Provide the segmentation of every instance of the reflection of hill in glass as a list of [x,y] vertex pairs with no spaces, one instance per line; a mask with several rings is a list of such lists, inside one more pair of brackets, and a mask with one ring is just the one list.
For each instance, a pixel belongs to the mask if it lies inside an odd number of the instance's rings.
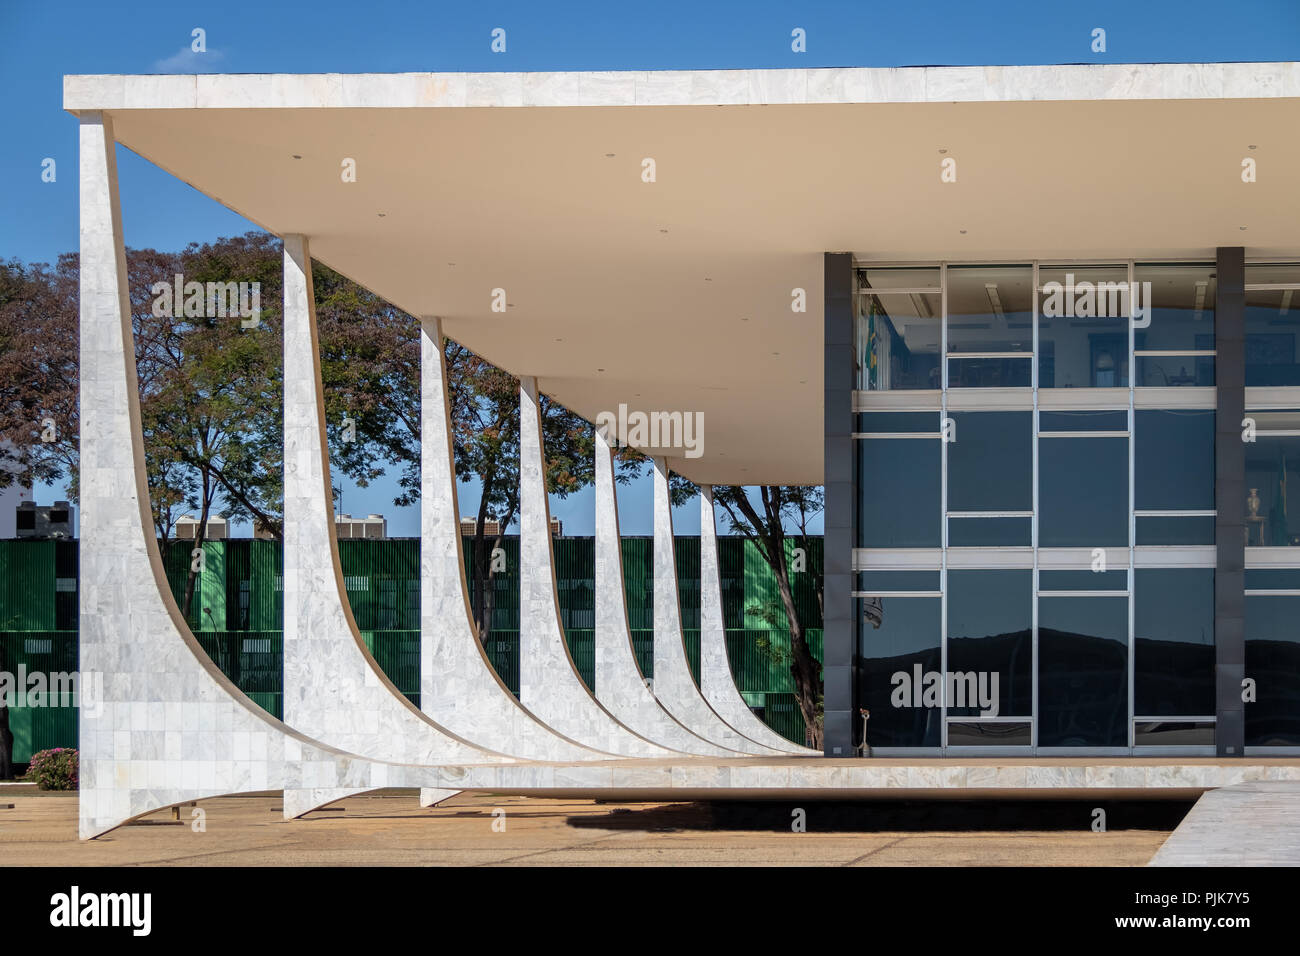
[[1246,644],[1246,676],[1256,681],[1257,702],[1246,703],[1246,745],[1251,746],[1300,746],[1300,642],[1281,640],[1248,640]]
[[1135,653],[1135,716],[1206,716],[1214,714],[1214,648],[1212,644],[1197,644],[1175,641],[1163,641],[1137,637]]
[[[1127,665],[1125,645],[1118,641],[1040,627],[1040,745],[1045,746],[1127,746]],[[1207,645],[1139,638],[1136,642],[1136,700],[1142,716],[1213,715],[1214,647]],[[1258,700],[1246,706],[1246,744],[1252,746],[1300,746],[1300,641],[1248,640],[1246,675],[1256,680]],[[893,708],[891,675],[900,671],[912,674],[917,663],[925,673],[941,669],[938,647],[919,652],[862,660],[858,672],[860,705],[871,709],[871,743],[877,747],[938,747],[940,738],[938,708]],[[1027,630],[982,638],[954,638],[949,641],[949,671],[999,670],[1004,713],[1011,713],[1013,692],[1018,700],[1021,682],[1006,680],[1013,656],[1027,696],[1030,664]],[[976,657],[994,667],[972,665]]]
[[1128,746],[1127,642],[1039,627],[1039,745],[1046,747],[1092,746],[1099,747]]

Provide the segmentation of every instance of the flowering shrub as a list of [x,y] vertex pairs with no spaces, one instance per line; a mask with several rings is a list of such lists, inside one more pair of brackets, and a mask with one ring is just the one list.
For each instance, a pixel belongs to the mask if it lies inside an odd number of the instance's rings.
[[56,748],[38,752],[32,756],[28,771],[25,779],[37,783],[40,790],[78,790],[79,755],[77,750],[72,748]]

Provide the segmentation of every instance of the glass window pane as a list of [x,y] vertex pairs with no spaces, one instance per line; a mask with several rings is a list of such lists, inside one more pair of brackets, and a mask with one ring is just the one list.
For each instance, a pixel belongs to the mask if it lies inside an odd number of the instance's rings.
[[938,672],[941,665],[941,601],[937,598],[909,598],[880,598],[879,607],[861,627],[858,684],[860,705],[869,710],[868,739],[873,747],[938,747],[940,743],[941,708],[937,705],[928,706],[923,696],[920,707],[904,683],[910,683],[915,675]]
[[1039,747],[1119,747],[1128,745],[1128,677],[1127,673],[1128,599],[1124,597],[1039,597]]
[[948,729],[948,746],[1029,746],[1032,742],[1032,727],[1030,723],[992,721],[982,722],[949,722]]
[[1023,511],[1032,509],[1033,448],[1032,429],[1032,412],[980,412],[952,414],[955,440],[948,443],[948,507],[950,511]]
[[938,411],[928,412],[864,412],[857,415],[857,431],[864,433],[928,433],[939,434],[941,417]]
[[963,387],[980,388],[1008,388],[1012,387],[1027,388],[1032,385],[1032,369],[1029,359],[1001,357],[981,357],[977,358],[950,358],[949,363],[949,386],[955,388]]
[[1039,384],[1041,388],[1128,387],[1129,366],[1127,266],[1077,266],[1073,267],[1040,267]]
[[919,266],[915,267],[869,267],[858,270],[859,290],[869,289],[881,291],[903,289],[939,289],[941,283],[939,267],[935,266]]
[[956,716],[1029,716],[1032,712],[1032,571],[1022,570],[956,570],[948,572],[948,655],[949,681],[961,696],[950,696],[948,714]]
[[1211,387],[1215,385],[1215,356],[1164,356],[1136,355],[1135,360],[1138,376],[1137,385],[1141,387]]
[[1128,412],[1121,410],[1073,410],[1071,411],[1042,411],[1039,415],[1039,432],[1053,432],[1128,431]]
[[1128,570],[1111,570],[1094,572],[1090,570],[1041,570],[1039,574],[1039,591],[1128,591]]
[[1214,569],[1135,569],[1135,661],[1134,708],[1137,716],[1202,716],[1214,714]]
[[858,572],[857,590],[866,592],[873,591],[893,592],[898,591],[940,591],[940,573],[936,570],[871,570]]
[[1215,721],[1192,722],[1178,721],[1163,721],[1157,722],[1141,721],[1135,723],[1135,746],[1215,746]]
[[[1184,264],[1144,265],[1135,266],[1135,281],[1139,287],[1138,306],[1150,310],[1137,318],[1135,324],[1135,350],[1181,351],[1186,350],[1214,350],[1214,316],[1216,289],[1213,264]],[[1137,385],[1159,384],[1140,380]],[[1150,302],[1147,295],[1149,286]]]
[[1214,482],[1215,410],[1138,410],[1135,414],[1135,501],[1137,510],[1196,510],[1213,509],[1215,505]]
[[909,548],[940,547],[941,540],[941,441],[935,439],[865,439],[857,441],[859,458],[859,548]]
[[[1300,289],[1246,291],[1245,332],[1245,383],[1249,386],[1300,386],[1300,363],[1297,359],[1297,339],[1300,335]],[[1246,266],[1245,278],[1247,284],[1273,284],[1300,283],[1300,266],[1292,264],[1258,264]]]
[[[1032,383],[1032,270],[1028,267],[952,266],[947,271],[948,299],[947,349],[950,356],[959,353],[982,353],[978,358],[951,358],[948,370],[950,387],[1029,387]],[[1006,357],[1017,352],[1024,357]]]
[[942,387],[939,357],[941,326],[941,307],[937,295],[931,296],[894,294],[882,296],[855,295],[857,366],[857,388],[864,390],[938,389]]
[[1143,546],[1176,545],[1215,545],[1215,518],[1211,516],[1198,517],[1139,516],[1135,520],[1136,544]]
[[1245,590],[1300,590],[1300,568],[1280,568],[1278,569],[1246,569],[1245,574]]
[[949,517],[949,547],[1029,547],[1032,543],[1031,517],[993,518]]
[[[1300,496],[1300,437],[1276,437],[1257,433],[1255,442],[1244,442],[1247,496],[1245,503],[1247,544],[1251,546],[1300,546]],[[1298,492],[1297,502],[1293,505],[1290,500],[1292,491]]]
[[1039,541],[1040,547],[1097,547],[1126,546],[1128,542],[1128,443],[1126,438],[1040,438],[1039,445]]
[[1300,746],[1300,629],[1296,623],[1300,618],[1300,597],[1247,595],[1245,599],[1246,676],[1256,681],[1257,701],[1246,704],[1246,727],[1245,742],[1247,746]]

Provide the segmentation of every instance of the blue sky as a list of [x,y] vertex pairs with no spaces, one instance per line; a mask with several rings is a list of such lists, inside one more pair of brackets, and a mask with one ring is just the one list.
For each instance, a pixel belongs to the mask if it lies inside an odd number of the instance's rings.
[[[1039,0],[930,0],[926,2],[699,2],[463,3],[330,0],[186,2],[0,0],[0,103],[7,129],[0,141],[0,257],[49,262],[77,245],[76,122],[61,107],[61,78],[64,73],[494,71],[797,67],[1300,60],[1300,0],[1100,0],[1094,3]],[[119,153],[125,239],[129,246],[174,249],[251,229],[248,222],[130,153]],[[416,534],[418,510],[394,508],[392,483],[381,481],[367,489],[345,488],[345,511],[386,513],[392,534]],[[648,477],[619,492],[626,534],[650,533],[650,483]],[[552,504],[568,533],[591,534],[593,501],[589,491]],[[690,505],[678,517],[681,533],[698,532],[698,507]],[[48,156],[57,162],[57,182],[41,182],[41,163]],[[205,30],[207,53],[190,53],[191,30]],[[506,30],[506,53],[491,52],[491,30]],[[807,52],[791,51],[791,30],[806,30]],[[1092,30],[1106,30],[1106,53],[1092,52]],[[469,513],[476,503],[473,488],[462,487],[461,510]],[[38,489],[38,500],[52,499],[56,490]]]

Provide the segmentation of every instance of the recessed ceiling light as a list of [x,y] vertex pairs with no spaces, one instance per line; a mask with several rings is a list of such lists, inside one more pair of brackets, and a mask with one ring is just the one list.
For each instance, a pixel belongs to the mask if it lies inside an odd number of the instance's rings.
[[612,152],[605,154],[606,158],[613,158],[616,154]]
[[939,148],[938,150],[939,154],[945,154],[948,152],[947,148]]
[[1239,226],[1239,230],[1242,231],[1246,231],[1248,227],[1244,226]]
[[387,214],[380,212],[382,213],[378,213],[378,215],[380,218],[384,218],[386,215]]
[[959,233],[963,235],[967,234],[967,230],[963,229],[962,229],[958,231],[960,232]]
[[599,372],[603,372],[606,370],[603,368],[598,368],[597,371]]
[[668,233],[668,229],[661,229],[659,230],[661,234],[665,234]]
[[1248,144],[1248,149],[1253,150],[1257,148],[1255,144],[1250,144],[1249,146]]
[[296,160],[301,160],[302,158],[303,157],[299,154],[293,154],[292,157]]
[[709,282],[710,282],[713,280],[709,277],[705,277],[704,281]]

